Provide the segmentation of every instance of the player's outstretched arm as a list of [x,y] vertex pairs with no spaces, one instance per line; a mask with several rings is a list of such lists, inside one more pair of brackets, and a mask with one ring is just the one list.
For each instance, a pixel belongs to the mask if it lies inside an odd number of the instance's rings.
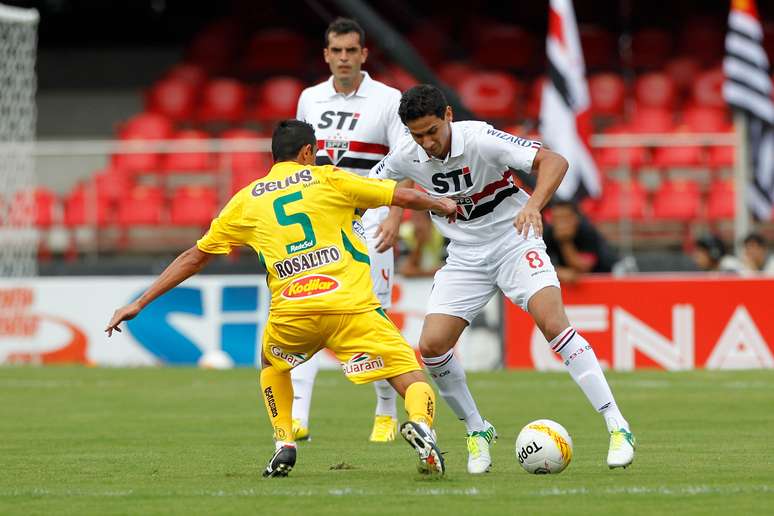
[[533,163],[533,171],[537,171],[537,179],[535,188],[529,200],[515,218],[514,225],[519,233],[527,237],[531,226],[534,230],[536,235],[541,237],[543,230],[541,212],[559,186],[569,166],[567,160],[559,154],[542,147],[535,156]]
[[391,205],[422,211],[429,210],[437,214],[445,216],[450,223],[456,221],[457,207],[456,202],[448,198],[433,198],[425,194],[414,189],[404,188],[395,188]]
[[179,255],[159,276],[149,288],[135,301],[116,310],[105,330],[110,338],[113,330],[121,332],[119,325],[121,322],[133,319],[147,304],[176,286],[181,282],[199,272],[211,259],[214,255],[204,252],[194,246]]

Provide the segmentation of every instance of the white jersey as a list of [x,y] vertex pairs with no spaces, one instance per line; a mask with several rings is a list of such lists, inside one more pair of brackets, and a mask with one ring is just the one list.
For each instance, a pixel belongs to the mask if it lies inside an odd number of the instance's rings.
[[448,157],[443,160],[430,157],[409,135],[404,136],[397,145],[370,173],[374,177],[399,180],[408,178],[414,181],[435,197],[451,197],[457,201],[457,221],[451,224],[443,217],[433,215],[432,219],[443,235],[452,241],[462,244],[491,243],[493,239],[513,228],[512,223],[517,213],[529,199],[529,195],[513,183],[511,169],[530,172],[536,153],[541,146],[539,142],[525,139],[497,130],[485,122],[471,121],[451,123],[451,147]]
[[336,92],[333,85],[333,78],[304,90],[299,98],[296,118],[312,125],[315,130],[318,148],[316,165],[331,164],[362,176],[367,176],[371,168],[382,159],[406,131],[398,115],[398,108],[401,96],[400,91],[372,79],[363,71],[363,79],[357,91],[347,95]]

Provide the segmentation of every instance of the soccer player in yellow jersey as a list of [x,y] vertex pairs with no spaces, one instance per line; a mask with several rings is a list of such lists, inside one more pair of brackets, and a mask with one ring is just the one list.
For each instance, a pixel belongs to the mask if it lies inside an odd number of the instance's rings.
[[354,384],[386,379],[404,399],[409,420],[401,425],[401,434],[419,454],[419,471],[430,474],[444,474],[444,462],[431,429],[434,415],[435,398],[414,353],[384,313],[372,290],[368,257],[358,210],[391,205],[420,210],[429,210],[455,220],[457,203],[447,198],[434,199],[413,189],[397,188],[395,181],[364,178],[327,166],[313,166],[317,147],[313,127],[298,120],[285,120],[276,127],[272,140],[274,165],[268,175],[242,189],[229,202],[196,245],[181,254],[135,302],[116,310],[105,331],[120,331],[119,324],[136,316],[148,303],[202,269],[214,255],[228,254],[234,246],[252,246],[267,269],[272,298],[269,319],[263,335],[262,352],[261,390],[274,432],[276,449],[263,474],[268,477],[286,476],[296,463],[296,449],[291,419],[293,397],[290,370],[325,347],[331,349],[342,363],[344,373]]

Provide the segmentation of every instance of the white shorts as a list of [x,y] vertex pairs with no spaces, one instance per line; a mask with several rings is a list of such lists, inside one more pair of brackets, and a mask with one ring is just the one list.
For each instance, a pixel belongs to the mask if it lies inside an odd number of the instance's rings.
[[471,323],[495,293],[499,290],[516,305],[527,311],[529,299],[538,291],[548,286],[560,286],[556,272],[546,252],[546,246],[541,237],[532,237],[525,239],[513,231],[492,240],[491,246],[463,245],[453,242],[448,247],[448,257],[444,266],[435,274],[433,288],[430,295],[427,313],[439,313],[457,316]]
[[385,310],[391,308],[391,299],[394,277],[394,257],[392,248],[382,253],[378,253],[375,249],[379,239],[373,236],[376,232],[380,223],[386,218],[389,213],[389,208],[385,207],[374,209],[370,209],[366,211],[362,218],[363,225],[366,235],[366,240],[370,262],[370,269],[374,293]]

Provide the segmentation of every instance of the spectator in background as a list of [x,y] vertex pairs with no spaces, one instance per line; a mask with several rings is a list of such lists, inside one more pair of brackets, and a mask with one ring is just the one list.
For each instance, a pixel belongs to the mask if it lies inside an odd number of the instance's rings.
[[723,242],[718,236],[712,234],[708,234],[698,238],[695,242],[695,248],[693,252],[693,260],[699,269],[706,272],[740,273],[742,268],[741,262],[735,257],[727,254],[726,248]]
[[409,214],[409,220],[401,225],[400,236],[408,251],[399,268],[401,274],[405,277],[433,276],[442,265],[444,248],[444,238],[435,228],[427,212],[423,212],[407,210]]
[[759,233],[754,232],[747,235],[743,242],[742,273],[749,275],[755,275],[759,274],[770,275],[774,275],[774,256],[769,255],[764,237]]
[[560,281],[564,283],[572,283],[578,280],[581,275],[588,273],[610,273],[617,258],[603,237],[580,212],[576,204],[570,201],[555,201],[551,207],[552,221],[550,225],[546,225],[543,237],[547,247],[547,252],[556,269]]

